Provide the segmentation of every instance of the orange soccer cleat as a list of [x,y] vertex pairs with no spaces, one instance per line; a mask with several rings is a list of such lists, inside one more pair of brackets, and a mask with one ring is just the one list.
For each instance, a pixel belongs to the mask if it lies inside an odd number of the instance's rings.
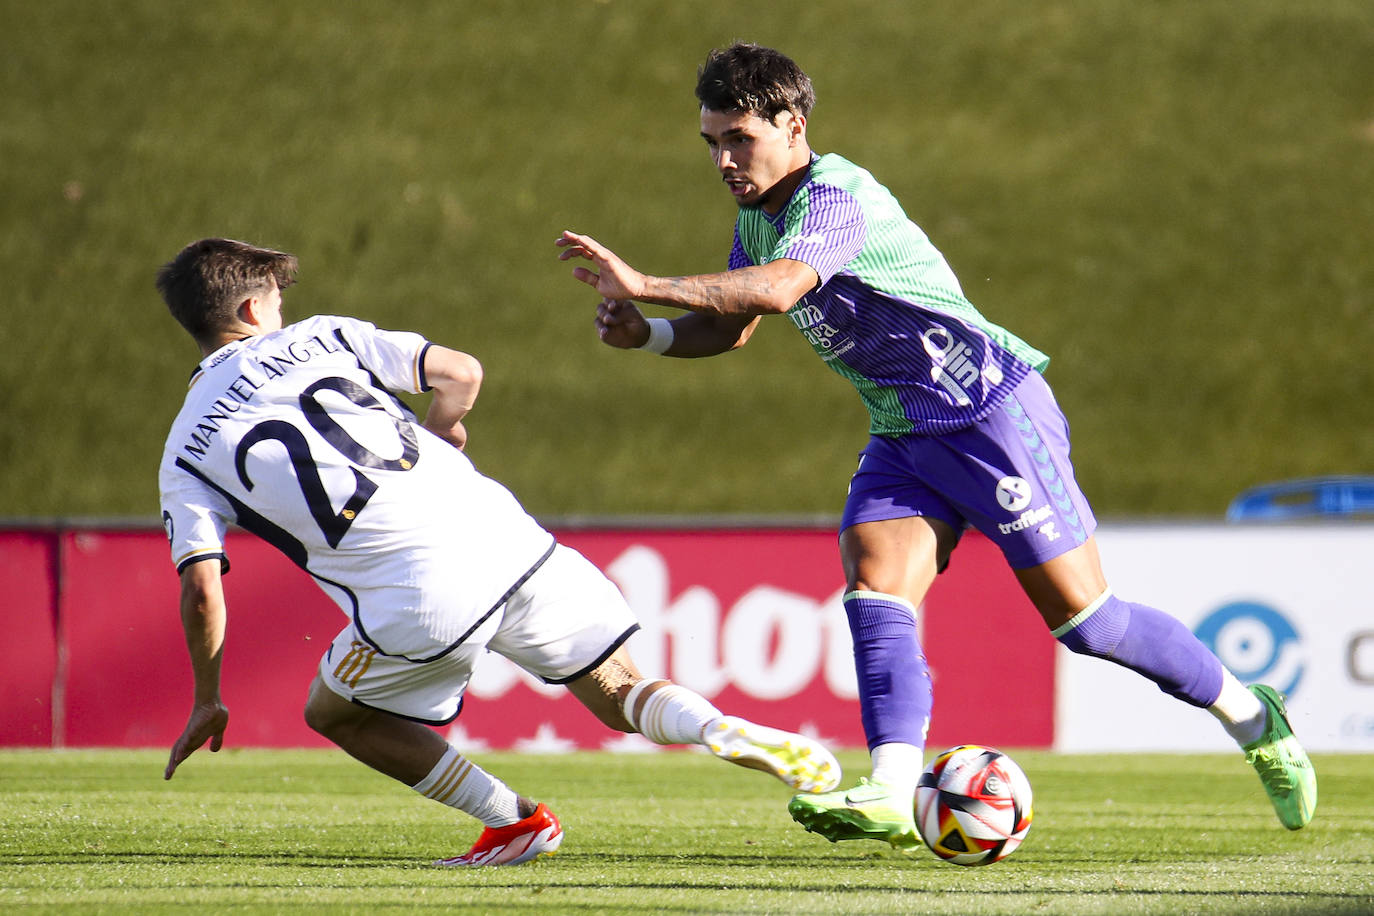
[[543,855],[553,855],[560,845],[564,834],[557,817],[541,802],[532,815],[513,824],[498,828],[486,827],[472,848],[466,854],[438,861],[436,865],[449,867],[517,865]]

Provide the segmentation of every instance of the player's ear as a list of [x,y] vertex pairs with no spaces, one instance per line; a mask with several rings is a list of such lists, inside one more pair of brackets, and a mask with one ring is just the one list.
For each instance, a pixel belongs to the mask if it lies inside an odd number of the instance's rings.
[[805,115],[794,112],[791,115],[791,120],[788,126],[789,142],[792,146],[805,140],[805,133],[806,119]]
[[237,308],[237,314],[240,322],[247,325],[256,326],[261,324],[266,312],[264,298],[260,296],[251,296],[244,299]]

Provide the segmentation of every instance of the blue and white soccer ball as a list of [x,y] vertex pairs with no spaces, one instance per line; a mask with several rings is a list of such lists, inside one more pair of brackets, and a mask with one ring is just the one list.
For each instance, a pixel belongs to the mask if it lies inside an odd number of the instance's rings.
[[928,847],[940,858],[961,865],[986,865],[1003,859],[1018,847],[1028,833],[1032,817],[1032,790],[1027,777],[1011,758],[993,748],[976,745],[962,745],[947,749],[934,757],[920,777],[915,797],[915,817],[917,828]]

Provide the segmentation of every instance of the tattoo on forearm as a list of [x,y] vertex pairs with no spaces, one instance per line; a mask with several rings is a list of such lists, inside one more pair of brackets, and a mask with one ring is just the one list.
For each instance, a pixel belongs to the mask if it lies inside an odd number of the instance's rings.
[[756,315],[768,310],[762,307],[771,302],[777,291],[769,275],[763,271],[746,268],[722,273],[692,276],[660,278],[663,294],[654,296],[668,304],[707,314],[726,316]]

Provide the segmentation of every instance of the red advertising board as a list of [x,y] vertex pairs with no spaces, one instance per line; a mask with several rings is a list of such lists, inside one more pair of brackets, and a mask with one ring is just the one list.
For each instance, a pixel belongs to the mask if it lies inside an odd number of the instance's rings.
[[[842,605],[843,582],[834,532],[811,529],[697,529],[672,531],[562,531],[559,538],[605,569],[625,594],[644,627],[629,644],[645,675],[666,675],[706,695],[722,710],[773,725],[818,735],[838,747],[864,746],[853,672],[852,647]],[[1053,737],[1053,642],[994,547],[984,537],[970,533],[958,549],[950,572],[940,578],[921,610],[920,625],[935,688],[935,707],[929,738],[931,746],[971,742],[1008,746],[1049,746]],[[600,746],[609,739],[602,727],[561,692],[534,691],[509,670],[489,679],[480,668],[455,740],[477,739],[498,747],[511,746],[512,737],[531,746],[557,746],[556,738],[574,741],[580,746]],[[508,698],[527,692],[516,705]]]
[[[171,746],[182,730],[192,702],[190,667],[179,621],[179,584],[161,531],[78,531],[62,535],[68,543],[58,631],[68,657],[65,697],[66,745],[71,746]],[[306,575],[264,542],[242,532],[232,532],[227,545],[234,566],[224,582],[229,611],[221,689],[232,718],[225,741],[238,746],[325,746],[325,742],[304,726],[300,712],[321,651],[341,626],[342,615]]]
[[[584,553],[618,583],[643,625],[629,645],[644,674],[669,676],[711,698],[720,708],[761,722],[817,734],[837,746],[863,746],[849,638],[840,599],[843,584],[833,530],[787,528],[625,529],[560,529],[560,540]],[[0,533],[0,586],[17,612],[21,641],[7,648],[0,745],[171,746],[189,711],[191,683],[177,612],[177,583],[160,530]],[[929,743],[933,746],[965,742],[1044,747],[1052,742],[1054,644],[989,542],[970,533],[921,610],[920,620],[937,696]],[[230,609],[222,688],[232,718],[225,742],[231,746],[324,746],[302,721],[301,709],[320,654],[343,622],[342,614],[304,573],[256,538],[235,531],[228,544],[233,568],[224,581]],[[462,715],[447,733],[461,748],[548,748],[616,746],[620,736],[605,729],[561,688],[542,686],[490,654],[478,668]],[[41,727],[56,718],[57,731]]]
[[49,531],[0,530],[0,606],[4,607],[5,639],[0,642],[0,735],[0,745],[49,746],[54,742],[53,690],[57,682],[57,658],[54,615],[57,584],[57,535]]

